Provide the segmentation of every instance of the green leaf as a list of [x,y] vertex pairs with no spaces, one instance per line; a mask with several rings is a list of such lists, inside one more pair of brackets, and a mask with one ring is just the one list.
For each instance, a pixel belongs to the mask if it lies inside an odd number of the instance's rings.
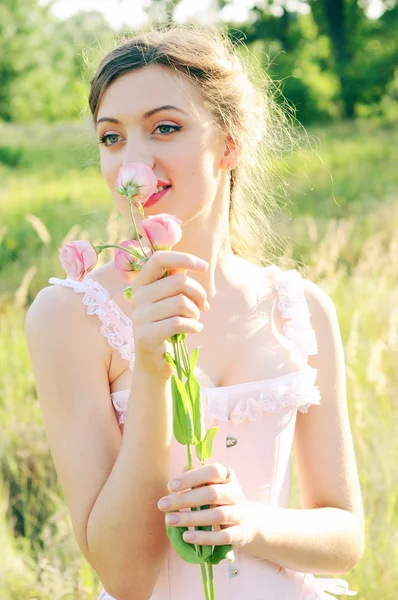
[[165,352],[164,357],[166,361],[166,362],[173,366],[173,367],[177,372],[177,369],[175,361],[173,357],[169,352]]
[[124,298],[128,301],[131,301],[133,293],[132,287],[126,287],[125,289],[124,287],[123,294]]
[[[203,562],[209,562],[210,557],[211,558],[213,551],[213,547],[208,545],[203,545],[205,546],[200,546],[201,548],[201,555]],[[205,528],[200,527],[200,529],[206,529],[207,531],[207,527]],[[213,529],[212,528],[211,526],[209,530]]]
[[221,546],[215,546],[212,554],[210,558],[206,562],[210,563],[211,564],[219,564],[222,560],[226,559],[228,554],[232,551],[232,545],[223,545]]
[[203,442],[203,454],[204,460],[209,460],[212,454],[213,450],[213,442],[216,434],[218,430],[218,427],[213,427],[215,428],[210,428],[207,432]]
[[199,564],[203,562],[203,559],[200,558],[196,552],[194,545],[188,543],[183,540],[182,536],[185,531],[189,531],[187,527],[171,527],[166,524],[167,535],[172,545],[176,552],[182,559],[191,564]]
[[182,445],[192,444],[194,435],[191,416],[188,411],[186,392],[185,388],[181,381],[173,374],[171,378],[171,385],[173,405],[173,430],[176,440]]
[[191,372],[193,373],[195,369],[197,363],[198,357],[199,349],[198,347],[193,350],[189,359]]
[[200,386],[197,380],[192,373],[187,380],[185,385],[190,392],[193,418],[194,428],[195,441],[193,443],[197,444],[203,440],[204,436],[204,431],[203,412],[201,396],[200,391]]

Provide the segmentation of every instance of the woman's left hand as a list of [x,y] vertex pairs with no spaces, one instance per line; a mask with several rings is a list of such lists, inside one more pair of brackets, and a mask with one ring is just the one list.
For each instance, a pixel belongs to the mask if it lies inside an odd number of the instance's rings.
[[[247,501],[234,473],[223,463],[212,463],[184,472],[176,479],[168,483],[168,490],[174,492],[158,501],[158,509],[168,513],[166,521],[169,526],[186,527],[211,526],[216,529],[211,531],[201,530],[183,532],[183,539],[187,542],[200,545],[220,545],[231,544],[240,548],[252,541],[255,534],[255,527],[251,503]],[[211,505],[203,510],[186,511],[182,509]]]

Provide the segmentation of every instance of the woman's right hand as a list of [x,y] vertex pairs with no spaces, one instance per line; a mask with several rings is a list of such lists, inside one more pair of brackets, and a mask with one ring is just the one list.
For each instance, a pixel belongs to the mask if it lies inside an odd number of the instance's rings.
[[[135,367],[162,379],[169,379],[173,372],[172,367],[165,361],[164,354],[168,349],[166,340],[175,334],[182,333],[193,333],[200,332],[203,328],[203,324],[199,323],[200,311],[206,311],[207,296],[203,287],[185,273],[189,270],[203,272],[209,267],[207,262],[189,253],[173,251],[156,251],[149,259],[135,278],[132,284],[133,293],[131,302],[132,310],[131,316],[133,325],[135,345]],[[167,277],[163,277],[166,270],[170,273]]]

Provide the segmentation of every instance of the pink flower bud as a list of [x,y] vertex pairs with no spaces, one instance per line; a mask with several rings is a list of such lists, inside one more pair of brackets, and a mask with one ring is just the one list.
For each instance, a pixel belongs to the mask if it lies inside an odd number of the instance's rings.
[[[136,255],[124,251],[119,248],[116,248],[114,258],[115,269],[120,273],[124,281],[128,283],[132,281],[133,278],[132,273],[135,271],[140,270],[145,262],[146,262],[145,257],[142,253],[139,243],[135,240],[124,240],[118,244],[118,245],[134,251]],[[152,253],[151,249],[143,245],[143,247],[147,257],[149,257]]]
[[141,222],[146,236],[150,241],[153,247],[157,250],[169,250],[182,238],[181,220],[172,215],[164,213],[148,217]]
[[133,162],[122,166],[119,171],[116,183],[116,189],[120,195],[127,196],[130,192],[134,200],[144,205],[151,195],[156,192],[158,181],[152,169],[146,164],[138,162]]
[[77,240],[66,244],[61,248],[59,250],[60,261],[62,266],[69,278],[79,281],[82,281],[87,274],[95,267],[98,261],[98,255],[96,250],[88,240]]

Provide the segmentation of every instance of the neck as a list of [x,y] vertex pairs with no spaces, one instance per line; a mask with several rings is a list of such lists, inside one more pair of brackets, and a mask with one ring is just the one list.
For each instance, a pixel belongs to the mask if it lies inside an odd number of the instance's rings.
[[229,202],[214,202],[209,210],[205,210],[191,219],[182,224],[183,235],[180,241],[172,250],[190,253],[209,262],[209,269],[203,273],[192,271],[187,274],[200,283],[206,291],[209,301],[230,285],[236,280],[236,271],[237,265],[242,259],[234,254],[232,250],[230,237],[228,212],[229,208]]

